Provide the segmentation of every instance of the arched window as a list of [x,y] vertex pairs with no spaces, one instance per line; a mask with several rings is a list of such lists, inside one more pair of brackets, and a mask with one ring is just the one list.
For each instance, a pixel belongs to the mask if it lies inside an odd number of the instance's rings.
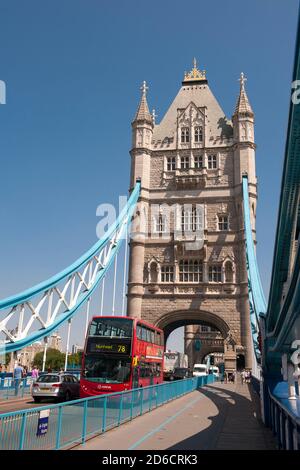
[[181,143],[188,143],[190,141],[190,137],[189,128],[187,127],[182,127],[181,130]]
[[156,262],[152,262],[150,266],[150,283],[156,284],[158,281],[158,269],[157,264]]
[[179,265],[179,281],[182,282],[189,282],[193,283],[194,282],[198,283],[199,282],[203,282],[203,265],[201,261],[195,260],[190,260],[192,259],[188,260],[180,260]]
[[195,206],[196,205],[190,206],[190,205],[186,207],[183,205],[181,212],[181,228],[184,233],[187,232],[196,232],[200,230],[201,228],[201,212],[199,207]]
[[233,270],[232,263],[229,261],[228,260],[225,264],[225,282],[228,283],[233,283]]
[[201,142],[202,142],[203,138],[203,133],[202,126],[197,126],[196,128],[195,126],[194,134],[194,138],[196,143]]

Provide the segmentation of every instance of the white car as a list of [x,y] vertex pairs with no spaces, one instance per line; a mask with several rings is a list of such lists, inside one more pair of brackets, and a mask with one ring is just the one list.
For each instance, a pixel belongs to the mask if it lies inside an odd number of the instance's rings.
[[219,368],[216,366],[210,366],[209,369],[209,373],[214,375],[215,377],[219,377]]
[[208,374],[208,369],[206,364],[194,364],[193,371],[193,376],[196,377],[207,376]]

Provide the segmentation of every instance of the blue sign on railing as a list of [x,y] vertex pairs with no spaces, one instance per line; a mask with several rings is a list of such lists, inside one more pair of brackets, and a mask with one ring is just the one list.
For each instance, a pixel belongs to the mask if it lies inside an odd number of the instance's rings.
[[36,436],[42,436],[46,434],[48,430],[48,426],[50,411],[49,409],[45,410],[41,410],[39,414],[37,430]]

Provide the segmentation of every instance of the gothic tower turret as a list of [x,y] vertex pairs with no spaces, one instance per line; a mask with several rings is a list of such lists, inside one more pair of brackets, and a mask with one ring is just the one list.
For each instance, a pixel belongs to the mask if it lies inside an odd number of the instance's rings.
[[[248,175],[251,222],[253,233],[253,239],[256,240],[256,232],[255,228],[256,222],[257,188],[257,183],[255,167],[255,150],[256,146],[254,140],[254,113],[250,104],[245,88],[246,77],[241,72],[240,79],[240,90],[234,113],[232,117],[233,127],[234,168],[234,179],[237,190],[236,197],[236,205],[241,234],[244,230],[243,213],[243,197],[241,184],[244,173]],[[251,338],[249,320],[249,305],[247,301],[242,303],[241,310],[243,310],[241,330],[242,340],[247,350],[251,351]],[[245,248],[242,243],[240,254],[240,261],[243,266],[242,273],[242,279],[246,285],[247,280],[246,273],[246,261],[244,253]],[[246,357],[246,365],[248,368],[251,364],[250,353]],[[247,291],[245,287],[245,296]]]
[[150,114],[146,96],[148,88],[145,81],[144,81],[141,88],[142,94],[140,102],[134,119],[132,123],[132,145],[131,156],[133,160],[131,165],[132,173],[131,186],[133,187],[137,178],[141,178],[142,188],[145,189],[149,189],[150,164],[151,148],[151,144],[154,124],[153,121],[153,116]]
[[241,73],[240,80],[240,91],[232,119],[233,125],[233,135],[235,147],[234,156],[235,166],[235,183],[236,185],[240,184],[244,173],[248,174],[249,183],[256,185],[255,162],[254,124],[254,114],[247,96],[245,88],[245,83],[246,79],[243,73]]
[[134,119],[132,123],[132,148],[130,153],[132,158],[131,167],[131,188],[133,188],[137,179],[141,180],[140,215],[140,224],[137,231],[138,233],[130,243],[130,249],[131,253],[130,260],[128,286],[128,310],[127,315],[134,317],[141,317],[141,310],[142,298],[144,291],[143,287],[145,247],[145,237],[147,234],[147,225],[149,201],[150,175],[151,142],[153,133],[154,121],[153,116],[150,114],[146,96],[148,88],[145,81],[141,88],[142,94],[140,102]]

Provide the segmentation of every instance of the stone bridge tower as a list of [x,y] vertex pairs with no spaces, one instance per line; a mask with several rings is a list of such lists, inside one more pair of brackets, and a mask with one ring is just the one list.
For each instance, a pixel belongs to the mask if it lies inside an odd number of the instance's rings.
[[141,193],[139,210],[140,225],[134,225],[133,231],[135,235],[130,244],[130,258],[128,288],[128,316],[144,319],[164,329],[166,337],[179,326],[185,326],[185,346],[191,365],[201,359],[201,347],[196,339],[199,325],[207,325],[220,332],[217,352],[224,352],[225,366],[227,370],[235,369],[237,355],[244,356],[246,367],[251,367],[251,344],[242,201],[242,175],[248,173],[253,233],[255,237],[255,218],[257,195],[255,168],[254,117],[245,89],[245,76],[241,74],[238,100],[231,120],[227,118],[209,87],[205,71],[199,71],[195,62],[190,73],[185,74],[180,90],[160,123],[155,123],[155,112],[150,114],[146,98],[147,88],[143,82],[141,100],[132,125],[131,176],[131,189],[137,179],[141,178]]

